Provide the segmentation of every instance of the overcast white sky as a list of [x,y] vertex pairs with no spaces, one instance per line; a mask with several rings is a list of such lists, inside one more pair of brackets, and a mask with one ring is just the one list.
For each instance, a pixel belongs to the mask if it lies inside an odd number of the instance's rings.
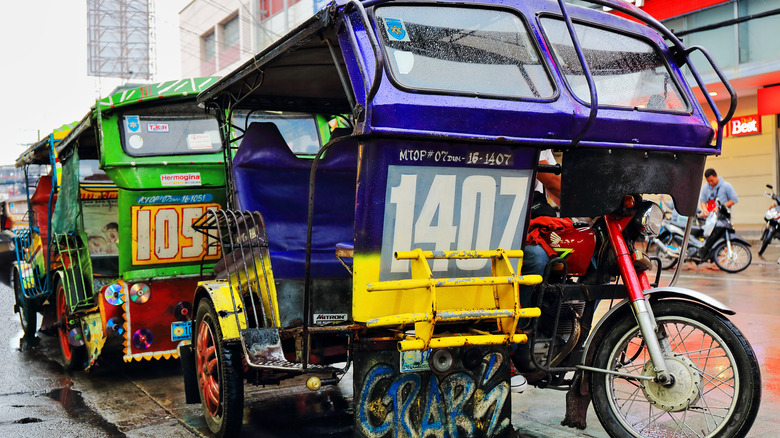
[[[0,106],[0,165],[14,163],[17,156],[25,150],[27,144],[37,141],[38,135],[45,136],[54,128],[82,118],[100,95],[104,96],[123,81],[109,78],[96,78],[87,76],[87,59],[86,0],[26,0],[22,1],[3,2],[3,12],[0,16],[0,81],[2,88]],[[157,81],[176,79],[180,77],[179,26],[178,13],[190,0],[156,0],[157,42]]]

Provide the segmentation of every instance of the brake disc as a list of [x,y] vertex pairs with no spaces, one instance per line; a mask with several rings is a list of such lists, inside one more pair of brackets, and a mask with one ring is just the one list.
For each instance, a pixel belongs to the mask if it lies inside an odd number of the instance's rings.
[[[646,399],[659,408],[665,411],[676,412],[685,410],[697,402],[700,396],[702,387],[702,374],[691,360],[682,355],[670,355],[665,357],[668,374],[672,376],[674,382],[670,385],[663,385],[653,380],[644,381],[642,388]],[[655,377],[655,373],[652,362],[646,362],[642,375]]]

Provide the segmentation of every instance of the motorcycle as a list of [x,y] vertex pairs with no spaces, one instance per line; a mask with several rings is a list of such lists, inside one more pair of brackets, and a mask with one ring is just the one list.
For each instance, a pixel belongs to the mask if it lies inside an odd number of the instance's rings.
[[[731,273],[737,273],[747,268],[752,263],[752,254],[749,247],[752,246],[743,238],[736,234],[730,218],[731,214],[724,205],[719,204],[715,211],[716,221],[711,233],[720,233],[721,237],[711,244],[707,246],[707,236],[705,236],[705,227],[698,226],[692,227],[688,243],[685,260],[699,264],[704,262],[713,261],[721,270]],[[663,231],[653,238],[648,246],[647,253],[658,258],[661,262],[662,269],[669,269],[675,266],[680,257],[680,250],[685,232],[683,228],[667,221],[663,226]],[[698,253],[704,253],[704,257],[698,258],[694,256]]]
[[765,192],[765,196],[768,196],[773,201],[765,215],[764,220],[766,221],[766,225],[762,233],[760,248],[758,254],[760,257],[774,238],[780,239],[780,207],[777,205],[780,204],[780,197],[774,193],[773,186],[767,184],[766,186],[771,192]]
[[[651,285],[648,275],[654,264],[635,244],[643,234],[654,235],[660,230],[663,213],[658,205],[637,196],[627,196],[618,210],[594,221],[592,225],[555,230],[543,238],[561,256],[552,258],[547,264],[542,283],[534,288],[532,300],[541,310],[541,317],[534,319],[525,332],[529,340],[513,354],[514,365],[534,386],[568,390],[564,425],[584,429],[587,408],[591,400],[600,421],[610,436],[744,436],[756,417],[761,397],[761,379],[757,359],[748,341],[726,316],[734,313],[727,306],[702,293],[677,287],[657,287],[661,270],[656,270],[655,282]],[[600,300],[610,301],[609,310],[592,328],[595,310]]]

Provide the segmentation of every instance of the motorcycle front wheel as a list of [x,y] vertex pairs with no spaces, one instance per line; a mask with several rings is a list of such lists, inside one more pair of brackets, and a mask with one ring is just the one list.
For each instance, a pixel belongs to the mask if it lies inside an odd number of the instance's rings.
[[732,250],[730,255],[728,250],[728,246],[724,243],[718,246],[714,252],[714,261],[721,270],[731,273],[735,273],[740,272],[747,268],[751,263],[752,259],[752,254],[748,246],[742,243],[732,240],[731,245]]
[[758,252],[759,256],[763,255],[764,252],[773,239],[774,232],[775,230],[768,225],[763,231],[762,235],[760,240],[761,240],[760,248]]
[[[591,383],[594,408],[603,427],[613,437],[640,437],[653,436],[676,437],[740,437],[745,435],[754,422],[760,405],[761,385],[759,365],[752,349],[742,333],[726,318],[708,308],[688,302],[668,301],[655,304],[653,308],[665,353],[667,367],[673,378],[671,386],[663,386],[652,380],[641,380],[624,376],[598,373],[591,373]],[[594,366],[632,375],[655,376],[655,371],[633,313],[627,313],[605,336],[594,356]]]

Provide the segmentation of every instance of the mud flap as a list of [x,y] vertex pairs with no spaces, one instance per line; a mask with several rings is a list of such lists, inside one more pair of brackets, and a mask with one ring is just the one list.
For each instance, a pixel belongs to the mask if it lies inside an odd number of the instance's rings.
[[354,391],[355,397],[354,436],[375,438],[397,436],[457,436],[503,438],[513,436],[514,430],[511,424],[510,369],[508,348],[503,346],[451,348],[434,357],[443,371],[432,372],[428,358],[438,350],[400,352],[388,349],[368,351],[369,346],[365,344],[354,353]]
[[587,410],[591,400],[591,395],[588,379],[584,372],[579,371],[575,377],[574,381],[570,388],[566,394],[566,401],[565,418],[562,420],[561,425],[584,430],[586,427]]
[[200,403],[200,397],[195,369],[195,359],[193,347],[190,343],[186,345],[180,345],[177,347],[184,381],[185,399],[187,404],[193,404]]

